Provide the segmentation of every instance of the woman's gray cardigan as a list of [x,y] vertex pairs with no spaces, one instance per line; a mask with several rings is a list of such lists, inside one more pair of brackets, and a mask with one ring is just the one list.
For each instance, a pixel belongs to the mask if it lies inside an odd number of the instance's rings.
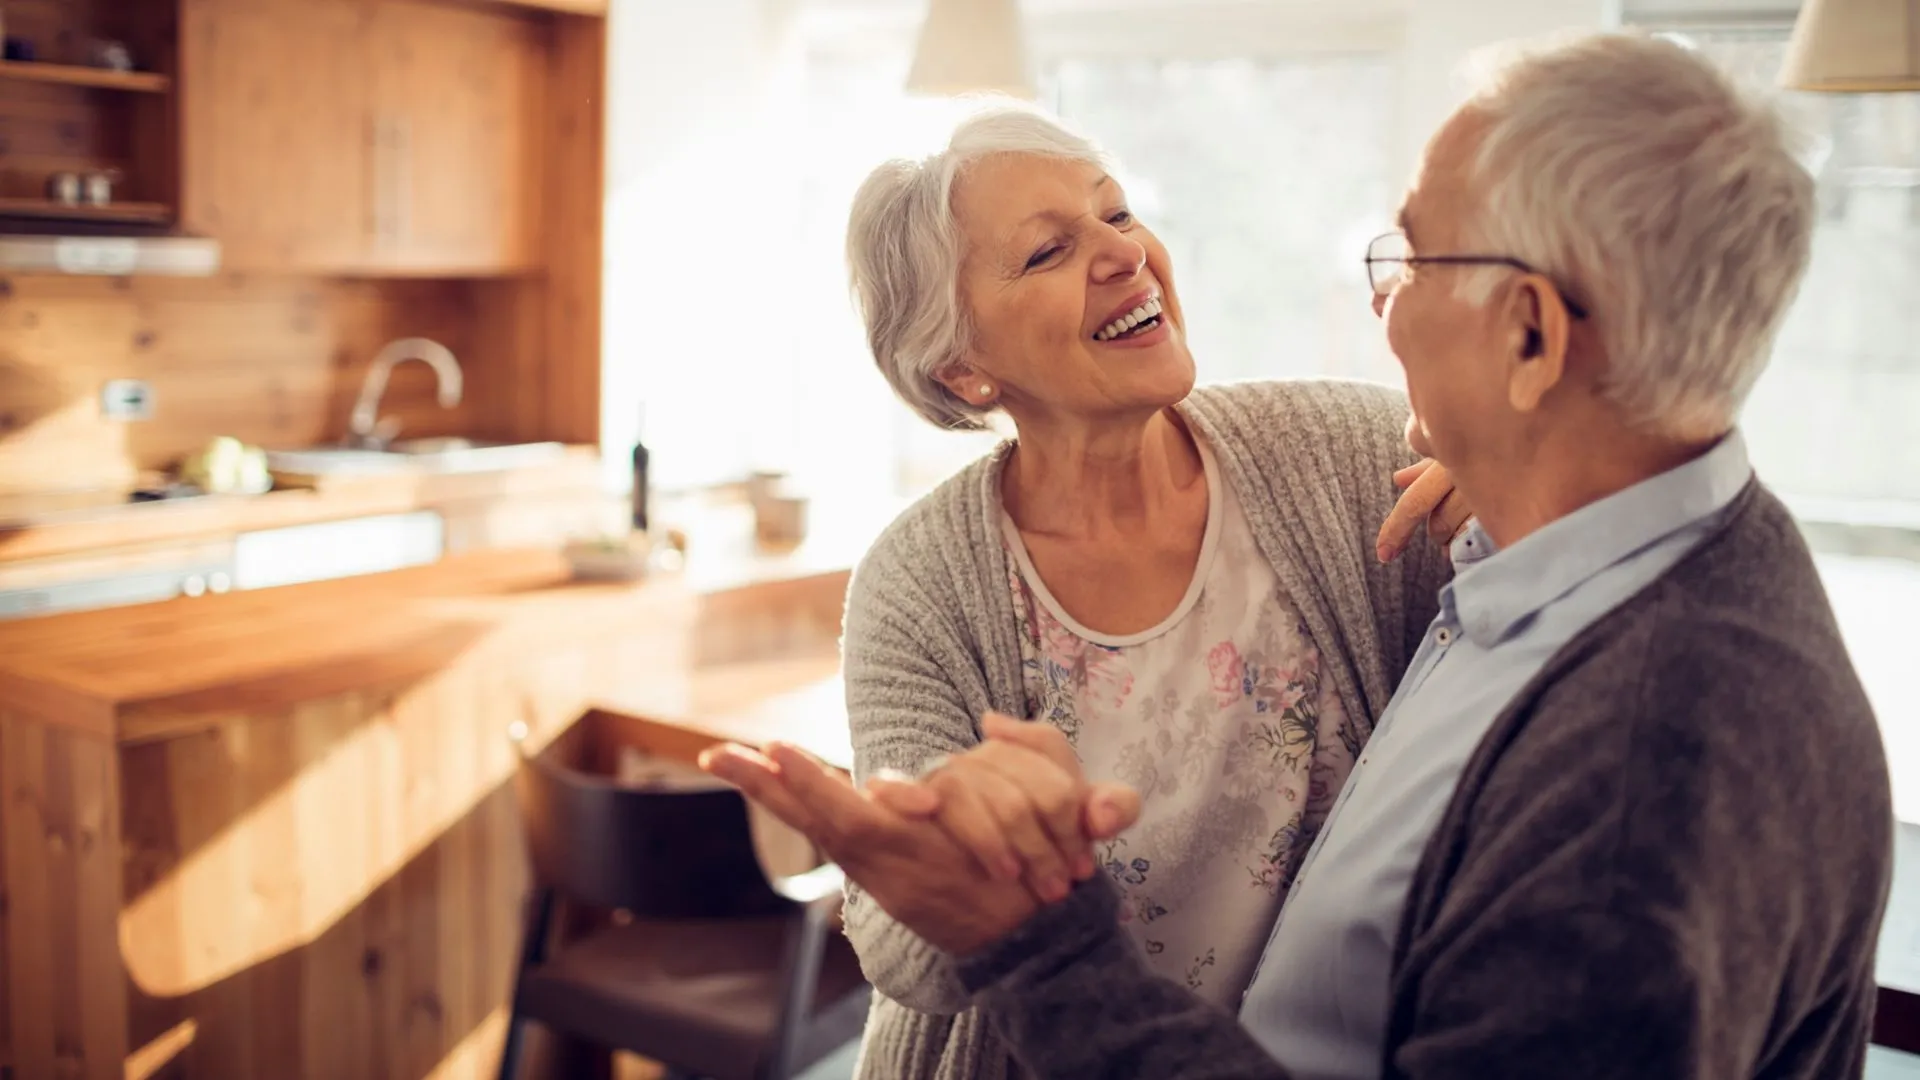
[[[1363,734],[1371,731],[1437,608],[1437,593],[1451,573],[1445,552],[1421,535],[1397,563],[1382,566],[1374,555],[1374,536],[1398,496],[1389,476],[1414,459],[1403,440],[1408,407],[1402,393],[1375,384],[1313,380],[1235,384],[1198,389],[1179,408],[1189,424],[1207,440],[1244,510],[1255,537],[1320,652],[1324,675]],[[905,512],[874,544],[852,578],[847,605],[843,664],[858,780],[886,767],[914,773],[938,755],[960,752],[979,742],[978,719],[988,711],[1025,715],[1021,654],[997,514],[1005,446],[959,473]],[[950,959],[895,922],[857,888],[849,888],[846,929],[876,990],[859,1075],[887,1080],[999,1080],[1018,1071],[960,985]]]

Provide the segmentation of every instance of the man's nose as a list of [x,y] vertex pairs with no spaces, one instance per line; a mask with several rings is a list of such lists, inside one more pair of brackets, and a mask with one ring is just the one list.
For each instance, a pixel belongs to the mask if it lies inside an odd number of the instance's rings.
[[1384,313],[1388,298],[1387,295],[1375,292],[1372,297],[1371,305],[1373,310],[1377,317],[1384,318]]

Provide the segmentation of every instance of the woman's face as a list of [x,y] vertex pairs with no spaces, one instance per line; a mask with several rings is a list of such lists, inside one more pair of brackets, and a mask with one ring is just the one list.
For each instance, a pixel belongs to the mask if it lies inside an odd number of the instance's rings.
[[1194,370],[1166,251],[1151,231],[1133,219],[1118,183],[1094,165],[1010,152],[979,161],[955,186],[954,209],[967,244],[960,273],[960,298],[973,319],[975,334],[967,361],[973,372],[952,372],[947,384],[967,400],[977,400],[981,382],[994,383],[994,397],[1019,420],[1051,415],[1079,419],[1159,409],[1183,399],[1194,386]]

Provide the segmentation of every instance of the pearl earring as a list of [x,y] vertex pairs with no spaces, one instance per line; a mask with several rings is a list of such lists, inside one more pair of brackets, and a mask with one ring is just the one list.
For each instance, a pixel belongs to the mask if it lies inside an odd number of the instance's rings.
[[982,383],[979,389],[980,396],[985,397],[991,396],[993,392],[993,387],[989,384]]

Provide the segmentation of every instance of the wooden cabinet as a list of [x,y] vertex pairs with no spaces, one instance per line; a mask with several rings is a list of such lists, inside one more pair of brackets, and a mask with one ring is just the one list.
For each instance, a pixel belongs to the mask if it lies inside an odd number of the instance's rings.
[[454,276],[521,273],[539,265],[540,95],[550,30],[545,17],[505,7],[476,7],[417,0],[183,0],[183,69],[193,74],[182,89],[184,223],[222,241],[228,269],[285,272]]
[[222,241],[224,265],[234,269],[343,270],[365,262],[370,198],[367,112],[371,105],[362,46],[368,32],[368,10],[364,4],[281,0],[184,0],[181,45],[187,77],[182,86],[182,185],[184,226]]
[[537,168],[541,159],[538,116],[544,46],[539,23],[515,14],[414,2],[381,3],[373,19],[375,88],[376,263],[401,270],[530,268],[536,264]]

